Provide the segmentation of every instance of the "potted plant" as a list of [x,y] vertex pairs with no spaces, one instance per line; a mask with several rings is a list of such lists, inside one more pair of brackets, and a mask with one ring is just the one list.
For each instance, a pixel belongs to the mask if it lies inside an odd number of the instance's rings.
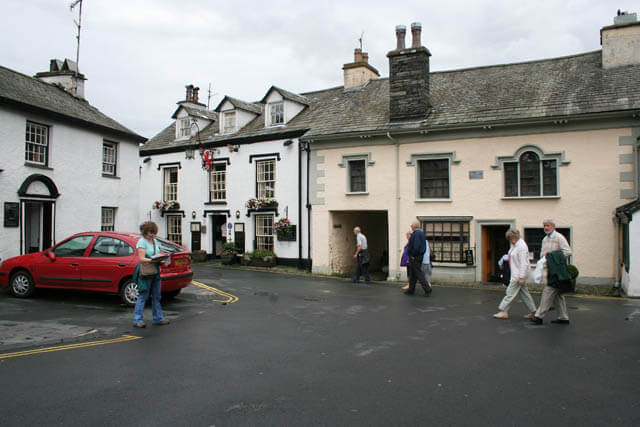
[[269,250],[257,250],[251,253],[251,259],[250,266],[267,267],[272,267],[276,265],[276,260],[277,260],[276,256],[274,252]]
[[234,263],[236,259],[237,250],[232,242],[224,243],[222,247],[221,258],[222,263],[226,265],[230,265]]
[[246,203],[246,208],[256,210],[267,208],[274,208],[278,206],[278,202],[274,199],[262,198],[250,198]]
[[168,200],[157,200],[152,204],[152,208],[162,210],[160,211],[175,210],[180,209],[180,206],[179,202],[172,200],[166,201]]
[[206,261],[207,255],[206,251],[201,249],[202,250],[196,250],[191,253],[192,260],[195,262],[202,262]]
[[252,260],[252,254],[248,252],[246,252],[242,254],[241,261],[242,265],[250,265]]

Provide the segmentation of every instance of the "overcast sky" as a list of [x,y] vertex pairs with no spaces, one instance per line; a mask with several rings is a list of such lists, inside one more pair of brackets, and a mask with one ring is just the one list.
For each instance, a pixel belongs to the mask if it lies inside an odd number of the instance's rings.
[[[435,71],[523,61],[569,55],[600,49],[599,28],[612,24],[618,9],[640,13],[639,0],[540,0],[525,2],[502,0],[315,1],[311,2],[290,1],[140,0],[84,0],[79,65],[86,77],[85,94],[88,101],[106,114],[143,136],[150,138],[170,124],[176,101],[184,100],[186,83],[200,86],[200,100],[206,104],[209,83],[212,87],[211,110],[225,94],[248,101],[260,100],[272,84],[297,93],[323,89],[342,85],[342,65],[353,61],[353,52],[363,31],[363,50],[369,53],[369,61],[384,78],[388,76],[387,52],[395,48],[395,25],[422,22],[422,42],[431,52],[431,70]],[[0,65],[29,75],[48,70],[50,59],[76,58],[76,11],[70,12],[71,0],[4,0],[0,12]],[[408,29],[407,44],[412,39]]]

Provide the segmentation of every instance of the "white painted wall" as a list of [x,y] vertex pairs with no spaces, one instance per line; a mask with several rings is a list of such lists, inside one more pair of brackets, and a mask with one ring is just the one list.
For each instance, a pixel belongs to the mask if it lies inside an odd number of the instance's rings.
[[[55,203],[55,239],[59,241],[77,232],[99,230],[101,226],[101,206],[116,207],[116,229],[122,231],[137,231],[139,218],[138,209],[139,188],[138,167],[138,144],[117,138],[107,137],[92,130],[70,126],[62,122],[38,115],[24,113],[0,107],[0,169],[5,169],[0,174],[0,258],[5,259],[20,254],[20,228],[4,228],[4,202],[20,202],[17,191],[27,177],[33,174],[42,174],[53,180],[60,194]],[[50,126],[49,139],[49,168],[25,166],[25,129],[27,120]],[[102,177],[102,147],[104,139],[118,143],[118,153],[117,178]]]
[[[227,199],[225,204],[206,204],[209,200],[208,187],[208,172],[202,169],[200,156],[196,152],[194,159],[185,159],[185,152],[153,155],[148,163],[141,162],[140,222],[151,219],[157,223],[159,228],[159,235],[165,237],[167,233],[166,217],[161,216],[160,211],[151,208],[154,201],[162,199],[163,174],[162,169],[158,170],[158,164],[180,162],[178,173],[178,201],[186,216],[182,221],[182,244],[191,250],[191,240],[190,223],[194,220],[206,226],[206,233],[202,235],[202,248],[210,254],[213,252],[212,242],[211,215],[203,216],[205,210],[229,210],[232,215],[227,222],[232,224],[245,223],[245,249],[252,252],[255,235],[255,226],[254,213],[247,217],[246,200],[256,197],[255,178],[256,180],[255,160],[249,163],[250,156],[254,154],[280,153],[281,160],[276,162],[276,181],[275,198],[279,204],[279,216],[274,217],[274,221],[284,217],[287,210],[289,220],[300,228],[302,223],[303,258],[307,258],[306,185],[303,180],[303,188],[302,219],[298,213],[298,140],[288,146],[283,145],[284,140],[271,141],[240,145],[238,152],[231,152],[225,147],[219,148],[215,158],[228,157],[231,164],[227,166]],[[275,239],[275,253],[280,258],[298,258],[298,242],[281,242]],[[306,180],[306,153],[303,152],[302,165],[302,178]],[[233,232],[226,237],[230,242],[233,238]],[[240,218],[236,218],[234,213],[239,210]],[[196,218],[192,219],[192,211],[196,211]]]
[[629,224],[629,261],[630,265],[628,274],[625,272],[622,285],[625,292],[629,296],[640,297],[640,211],[636,211],[633,215],[632,220]]

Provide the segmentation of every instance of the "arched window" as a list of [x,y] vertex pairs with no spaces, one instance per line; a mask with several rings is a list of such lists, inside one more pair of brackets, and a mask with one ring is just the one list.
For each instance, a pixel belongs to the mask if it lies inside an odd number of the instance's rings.
[[537,153],[531,151],[527,151],[522,153],[517,162],[504,162],[505,182],[505,197],[526,197],[557,196],[557,160],[541,160]]

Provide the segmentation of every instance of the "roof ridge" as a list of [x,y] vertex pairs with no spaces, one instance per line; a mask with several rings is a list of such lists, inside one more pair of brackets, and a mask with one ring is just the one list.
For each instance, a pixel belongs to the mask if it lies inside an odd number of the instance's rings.
[[435,71],[431,71],[430,74],[440,74],[457,72],[464,71],[478,70],[492,68],[504,67],[537,63],[548,62],[573,58],[591,55],[599,53],[603,50],[599,49],[594,51],[586,52],[558,57],[549,58],[532,60],[517,62],[498,64],[471,67],[461,68],[449,70]]

